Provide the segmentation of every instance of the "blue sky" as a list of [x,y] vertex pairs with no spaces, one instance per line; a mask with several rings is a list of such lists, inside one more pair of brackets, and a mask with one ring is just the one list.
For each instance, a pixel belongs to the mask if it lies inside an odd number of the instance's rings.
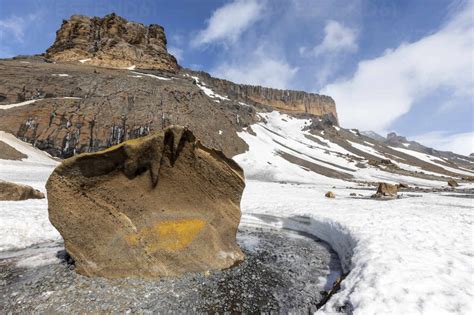
[[474,1],[460,0],[372,0],[261,0],[112,1],[49,1],[0,0],[0,57],[44,52],[54,40],[55,34],[63,19],[77,13],[98,17],[114,11],[127,19],[147,24],[156,23],[165,27],[169,48],[183,66],[206,71],[214,75],[238,82],[324,93],[335,98],[342,126],[383,133],[395,131],[433,147],[468,154],[474,151],[474,114],[473,110],[474,72]]

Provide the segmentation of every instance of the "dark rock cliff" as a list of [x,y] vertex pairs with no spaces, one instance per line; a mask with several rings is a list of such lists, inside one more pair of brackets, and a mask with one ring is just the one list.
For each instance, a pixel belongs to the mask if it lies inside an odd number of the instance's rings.
[[250,104],[258,103],[256,104],[268,105],[278,110],[291,113],[306,113],[318,116],[332,115],[337,125],[337,118],[336,105],[333,99],[329,96],[299,91],[274,89],[265,87],[241,84],[237,84],[227,80],[215,78],[204,72],[185,70],[189,74],[197,76],[221,93],[227,95],[229,98],[238,100]]
[[[188,126],[206,146],[222,150],[228,157],[243,152],[247,147],[244,141],[239,138],[236,132],[256,121],[256,108],[242,105],[231,101],[219,103],[210,98],[189,78],[181,76],[155,72],[160,77],[155,77],[124,70],[116,70],[92,67],[80,64],[54,64],[31,58],[22,60],[8,60],[0,61],[0,129],[13,134],[25,141],[58,157],[68,157],[77,153],[98,151],[127,140],[146,135],[153,131],[160,130],[172,124]],[[18,106],[4,105],[21,103],[33,99],[33,102]]]

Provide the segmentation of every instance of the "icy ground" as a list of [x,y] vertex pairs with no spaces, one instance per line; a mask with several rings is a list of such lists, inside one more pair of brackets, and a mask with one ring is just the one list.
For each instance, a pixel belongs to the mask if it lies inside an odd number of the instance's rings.
[[[423,194],[418,198],[405,198],[388,201],[353,199],[348,195],[355,190],[340,188],[332,189],[325,183],[312,185],[284,184],[255,181],[247,181],[242,203],[244,213],[267,214],[299,219],[301,223],[296,225],[295,220],[283,220],[273,223],[278,227],[288,227],[308,232],[329,243],[338,254],[348,275],[342,283],[341,291],[332,297],[321,312],[330,312],[345,304],[356,314],[473,314],[473,258],[472,199],[449,197],[432,194]],[[329,189],[335,192],[337,199],[326,199],[323,194]]]
[[[59,234],[50,223],[48,219],[46,199],[32,199],[23,201],[0,201],[0,251],[18,248],[23,248],[37,243],[60,238]],[[2,180],[29,185],[45,193],[46,193],[45,184],[50,174],[58,163],[44,152],[32,147],[32,146],[19,140],[11,135],[0,131],[0,140],[28,156],[28,158],[21,161],[4,160],[0,159],[0,180]]]
[[[358,314],[473,314],[473,298],[474,292],[473,199],[456,197],[432,193],[418,193],[419,197],[410,197],[387,201],[350,198],[349,194],[354,192],[369,196],[373,191],[348,189],[362,187],[355,183],[319,175],[281,158],[276,151],[286,152],[315,163],[314,158],[321,160],[320,164],[327,168],[352,173],[357,180],[400,182],[427,187],[441,187],[447,183],[399,175],[370,168],[360,169],[343,157],[346,151],[337,145],[321,138],[329,146],[320,146],[304,137],[302,131],[306,122],[273,112],[265,117],[266,122],[251,126],[256,136],[246,132],[239,134],[249,145],[249,151],[235,158],[245,171],[247,182],[242,201],[243,220],[245,224],[293,228],[307,232],[328,242],[339,255],[345,272],[349,272],[338,293],[331,298],[320,313],[331,313],[341,308]],[[59,238],[58,234],[50,224],[47,217],[47,202],[42,199],[16,202],[0,202],[0,250],[19,248]],[[22,161],[0,161],[0,179],[27,184],[44,191],[44,183],[57,162],[41,152],[7,134],[0,133],[0,139],[28,155],[29,159]],[[323,196],[329,189],[336,194],[336,199],[328,199]],[[265,220],[261,213],[279,218],[274,220]]]
[[[446,182],[403,176],[368,167],[360,170],[344,157],[348,152],[338,145],[320,137],[327,146],[322,146],[304,137],[304,126],[310,123],[275,112],[262,115],[262,122],[251,126],[256,135],[244,131],[240,135],[249,145],[249,151],[234,158],[244,168],[247,180],[241,207],[244,213],[277,215],[283,219],[272,223],[277,227],[288,227],[308,232],[329,243],[339,255],[345,272],[349,272],[338,294],[334,295],[320,312],[331,313],[345,305],[345,309],[357,314],[473,314],[474,268],[473,219],[474,199],[449,196],[432,193],[421,193],[416,196],[386,201],[349,197],[352,192],[369,197],[375,190],[354,190],[361,187],[355,182],[349,182],[320,175],[285,160],[277,154],[282,151],[323,166],[345,172],[349,169],[357,181],[383,181],[436,188],[445,186]],[[324,198],[324,194],[329,190],[337,194],[335,199]],[[414,155],[415,151],[405,150]],[[258,225],[264,222],[254,222]]]

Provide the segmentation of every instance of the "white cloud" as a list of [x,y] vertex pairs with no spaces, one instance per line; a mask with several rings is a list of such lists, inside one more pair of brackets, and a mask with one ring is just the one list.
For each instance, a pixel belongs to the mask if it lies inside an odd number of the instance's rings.
[[211,72],[214,76],[227,79],[239,83],[264,86],[269,87],[283,89],[288,88],[291,81],[298,70],[297,68],[292,67],[284,60],[266,55],[261,48],[256,50],[256,52],[245,59],[231,64],[225,63],[221,64]]
[[358,47],[356,42],[357,38],[357,32],[350,28],[346,27],[338,22],[333,20],[329,20],[326,24],[324,30],[325,36],[322,42],[314,48],[313,53],[317,56],[327,53],[346,52],[353,52],[357,51]]
[[182,62],[183,61],[183,57],[184,53],[183,49],[179,48],[175,46],[169,46],[167,49],[169,53],[173,55],[178,61],[178,62]]
[[434,148],[438,150],[447,151],[451,151],[460,154],[465,155],[469,155],[470,153],[474,153],[474,132],[461,133],[457,134],[451,134],[451,135],[444,131],[435,131],[411,137],[414,140],[426,146]]
[[263,11],[264,6],[262,1],[252,0],[236,0],[215,10],[210,18],[207,22],[207,27],[199,32],[196,37],[192,40],[191,44],[194,46],[199,46],[216,42],[232,43],[236,41],[245,30],[260,18]]
[[327,85],[321,92],[331,96],[335,99],[341,123],[346,127],[378,131],[386,129],[398,118],[409,111],[414,102],[440,88],[445,88],[451,93],[453,98],[460,97],[472,96],[474,89],[473,67],[474,25],[472,14],[474,8],[473,1],[469,3],[438,31],[415,42],[407,44],[403,44],[396,49],[387,51],[381,57],[360,62],[354,75],[350,78]]
[[39,14],[30,14],[23,17],[19,17],[14,15],[4,19],[0,19],[0,37],[2,41],[6,41],[6,38],[12,39],[20,43],[24,41],[25,34],[25,30],[28,28],[30,23],[36,20],[39,16]]
[[41,16],[42,12],[37,12],[37,13],[19,17],[20,16],[13,15],[3,19],[0,19],[0,58],[8,58],[13,56],[17,53],[14,52],[17,51],[16,45],[25,43],[26,31],[30,28],[32,23],[36,22]]

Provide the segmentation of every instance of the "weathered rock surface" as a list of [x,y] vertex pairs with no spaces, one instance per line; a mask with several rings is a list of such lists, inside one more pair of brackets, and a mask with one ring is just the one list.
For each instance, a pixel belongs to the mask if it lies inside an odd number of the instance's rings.
[[[154,71],[152,73],[167,80],[130,71],[100,68],[79,64],[63,63],[51,64],[37,58],[10,60],[0,60],[0,129],[30,143],[56,157],[66,158],[78,153],[99,151],[127,140],[136,138],[163,129],[172,124],[188,126],[204,145],[223,151],[228,157],[244,152],[248,146],[236,133],[256,121],[256,108],[247,106],[243,106],[234,101],[217,103],[194,84],[191,78]],[[36,99],[36,102],[16,107],[3,109],[3,104],[14,104],[23,102]]]
[[[180,68],[175,59],[166,51],[166,38],[162,27],[155,25],[146,26],[126,20],[112,13],[103,18],[75,15],[63,23],[52,46],[47,51],[44,57],[19,57],[12,60],[0,60],[0,129],[10,133],[57,157],[66,158],[78,153],[93,152],[163,129],[172,124],[188,126],[205,145],[222,151],[228,156],[244,153],[248,145],[236,134],[257,121],[256,109],[267,110],[278,109],[289,112],[328,116],[337,124],[337,116],[334,102],[330,97],[296,91],[288,91],[238,84],[213,78],[203,72],[195,72]],[[195,84],[190,75],[202,78],[207,90]],[[134,71],[99,68],[95,66],[124,69],[133,66],[146,70]],[[209,90],[225,96],[221,98],[209,95]],[[57,63],[44,62],[53,60]]]
[[123,18],[112,13],[103,18],[78,15],[71,16],[70,20],[64,20],[62,26],[57,32],[56,40],[46,53],[47,58],[56,61],[80,61],[99,66],[115,68],[124,68],[134,66],[138,68],[160,70],[175,72],[179,69],[176,59],[167,52],[166,46],[167,42],[163,27],[153,24],[146,26],[140,23],[130,22]]
[[132,276],[142,277],[171,276],[184,273],[226,268],[242,260],[244,256],[236,243],[236,234],[240,218],[240,200],[244,187],[243,172],[237,164],[224,156],[221,152],[203,147],[189,130],[181,127],[171,127],[162,132],[128,141],[101,152],[78,155],[64,161],[51,175],[47,184],[50,220],[64,238],[66,249],[74,259],[78,273],[90,276],[102,276],[112,278]]
[[455,188],[453,187],[458,187],[459,185],[456,180],[452,179],[449,179],[447,183],[449,186]]
[[46,196],[41,192],[28,185],[23,185],[4,181],[0,180],[0,200],[5,201],[17,201],[31,199],[42,199]]
[[325,115],[330,116],[336,126],[338,123],[335,101],[329,96],[299,91],[285,90],[241,84],[237,84],[226,80],[215,78],[204,72],[188,71],[192,74],[198,76],[217,90],[231,98],[236,99],[249,104],[255,104],[268,105],[280,111],[292,113],[305,113],[317,116],[321,116]]
[[325,197],[330,198],[335,198],[335,194],[331,191],[328,191],[325,195]]
[[398,192],[398,186],[396,185],[385,183],[379,183],[379,185],[377,191],[375,195],[373,195],[374,198],[387,197],[396,197]]
[[26,155],[19,151],[2,141],[0,141],[0,159],[11,160],[21,160],[28,157]]

